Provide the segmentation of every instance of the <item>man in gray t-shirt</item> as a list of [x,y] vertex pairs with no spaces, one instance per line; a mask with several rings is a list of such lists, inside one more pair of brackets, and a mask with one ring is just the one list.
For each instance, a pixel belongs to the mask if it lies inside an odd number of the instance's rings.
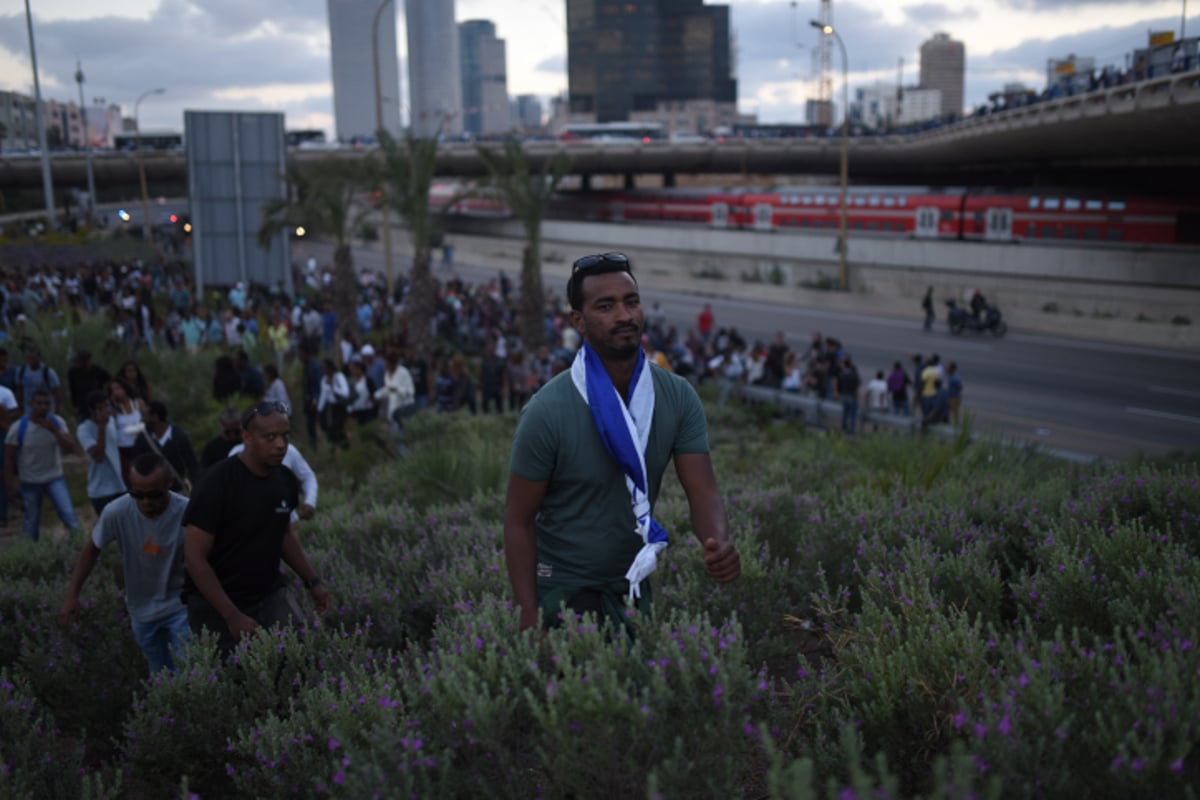
[[40,516],[43,497],[48,495],[64,525],[72,532],[81,529],[63,473],[61,454],[74,452],[76,447],[63,419],[51,412],[51,394],[42,389],[32,392],[28,414],[11,423],[5,438],[5,482],[10,500],[21,498],[25,508],[24,534],[34,542],[39,538]]
[[129,493],[108,504],[102,512],[89,540],[85,544],[73,572],[66,598],[59,614],[60,624],[67,626],[79,613],[79,593],[99,558],[102,548],[115,540],[120,551],[124,569],[126,602],[135,639],[145,655],[152,673],[164,668],[174,671],[175,665],[172,653],[190,640],[187,611],[181,599],[185,573],[183,516],[188,504],[188,498],[170,491],[171,477],[158,453],[148,452],[135,458],[131,467]]

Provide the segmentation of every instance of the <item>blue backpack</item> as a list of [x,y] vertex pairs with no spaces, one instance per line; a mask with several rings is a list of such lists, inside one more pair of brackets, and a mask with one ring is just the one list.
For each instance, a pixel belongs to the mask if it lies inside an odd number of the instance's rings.
[[[18,422],[18,432],[17,443],[18,453],[23,445],[30,421],[28,415],[23,415]],[[66,430],[59,423],[55,416],[52,413],[49,418],[59,430]]]

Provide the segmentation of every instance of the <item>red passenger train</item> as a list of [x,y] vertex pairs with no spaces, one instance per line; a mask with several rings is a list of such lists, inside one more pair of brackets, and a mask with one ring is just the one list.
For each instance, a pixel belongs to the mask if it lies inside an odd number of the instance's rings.
[[[1200,204],[1108,194],[1053,191],[978,191],[921,187],[852,187],[847,194],[847,225],[852,235],[965,240],[1089,243],[1100,245],[1200,245]],[[551,211],[556,218],[618,222],[688,223],[721,229],[812,233],[840,228],[840,193],[836,187],[808,187],[771,190],[664,189],[561,194]]]

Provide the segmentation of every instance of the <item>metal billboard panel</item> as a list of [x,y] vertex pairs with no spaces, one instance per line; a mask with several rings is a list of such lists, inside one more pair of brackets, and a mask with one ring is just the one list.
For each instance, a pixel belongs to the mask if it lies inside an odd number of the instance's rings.
[[293,290],[288,236],[285,230],[276,235],[266,249],[259,245],[257,235],[265,202],[287,197],[285,125],[283,113],[185,111],[185,132],[195,280],[199,295],[206,285],[228,286],[238,282],[280,285],[289,293]]

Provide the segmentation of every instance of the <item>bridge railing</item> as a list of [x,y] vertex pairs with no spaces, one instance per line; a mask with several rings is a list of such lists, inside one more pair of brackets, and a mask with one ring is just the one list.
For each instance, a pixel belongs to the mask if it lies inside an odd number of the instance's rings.
[[[843,411],[842,402],[767,387],[752,385],[743,385],[738,388],[738,397],[745,403],[753,405],[770,405],[777,408],[786,416],[803,420],[806,425],[828,429],[840,429]],[[876,430],[885,430],[910,435],[918,433],[922,430],[921,418],[895,414],[875,412],[860,406],[859,421],[860,427],[870,426]],[[937,428],[953,429],[949,426],[931,426]]]

